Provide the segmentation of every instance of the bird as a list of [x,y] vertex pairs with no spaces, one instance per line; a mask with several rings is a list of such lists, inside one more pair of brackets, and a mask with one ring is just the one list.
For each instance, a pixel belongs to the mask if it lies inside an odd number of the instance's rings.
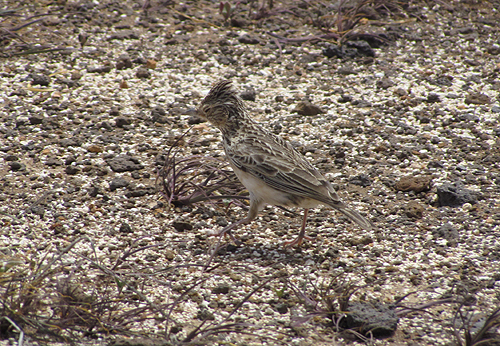
[[304,240],[312,240],[305,233],[307,217],[310,208],[325,205],[336,209],[368,231],[373,228],[372,223],[342,202],[331,184],[313,165],[286,140],[264,128],[251,118],[247,108],[235,89],[231,80],[222,80],[215,83],[197,109],[198,115],[219,129],[222,135],[222,141],[226,157],[236,176],[249,192],[250,206],[246,217],[222,229],[217,235],[229,235],[235,243],[239,243],[231,232],[240,226],[252,222],[266,205],[304,208],[304,216],[298,237],[290,241],[285,241],[285,247],[301,246]]

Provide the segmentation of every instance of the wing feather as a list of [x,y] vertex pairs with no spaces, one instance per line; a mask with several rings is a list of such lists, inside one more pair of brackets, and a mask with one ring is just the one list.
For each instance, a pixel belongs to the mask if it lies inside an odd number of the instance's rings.
[[310,198],[332,206],[340,202],[339,198],[332,186],[317,169],[316,169],[289,143],[271,133],[265,133],[265,137],[261,133],[250,134],[237,138],[233,138],[229,145],[225,145],[226,152],[230,161],[236,167],[262,180],[267,184],[279,191],[306,198]]

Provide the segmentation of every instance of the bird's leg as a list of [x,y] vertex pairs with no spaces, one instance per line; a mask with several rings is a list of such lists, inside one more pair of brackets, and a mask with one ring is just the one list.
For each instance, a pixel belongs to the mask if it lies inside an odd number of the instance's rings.
[[240,245],[242,243],[238,240],[237,240],[231,232],[232,230],[237,228],[242,225],[247,224],[254,220],[257,217],[259,209],[260,204],[255,201],[251,198],[250,203],[250,208],[247,217],[232,224],[227,226],[218,233],[216,235],[218,236],[229,235],[231,239],[236,245]]
[[296,245],[300,247],[304,239],[309,240],[315,239],[313,238],[305,235],[305,231],[306,223],[307,218],[309,209],[307,207],[304,211],[304,217],[302,223],[301,229],[297,238],[291,241],[285,241],[284,245],[287,247],[295,246]]

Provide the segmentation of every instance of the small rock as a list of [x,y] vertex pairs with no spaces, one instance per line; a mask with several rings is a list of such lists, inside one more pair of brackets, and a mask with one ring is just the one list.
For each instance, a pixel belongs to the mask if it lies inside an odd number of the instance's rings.
[[171,122],[169,118],[166,116],[166,112],[162,107],[158,106],[157,106],[151,110],[151,121],[152,121],[156,123],[160,123],[162,124],[167,123],[167,124]]
[[71,165],[70,165],[65,168],[65,170],[66,174],[70,175],[74,175],[78,173],[79,173],[80,169],[75,166]]
[[401,178],[395,185],[395,189],[399,191],[413,191],[417,193],[424,191],[428,191],[430,188],[432,180],[432,176],[407,176]]
[[349,305],[344,323],[346,328],[354,329],[364,335],[368,333],[373,334],[373,336],[391,335],[395,332],[399,319],[392,306],[379,303],[372,303],[356,302]]
[[116,64],[116,69],[120,70],[130,68],[132,67],[132,62],[128,54],[123,54],[121,55],[120,55]]
[[254,101],[256,100],[256,92],[254,88],[252,87],[247,87],[246,90],[240,93],[240,96],[243,100]]
[[447,223],[432,232],[435,239],[444,239],[448,241],[448,245],[453,246],[453,247],[457,245],[459,238],[459,233],[456,229],[451,223]]
[[109,115],[112,116],[119,116],[120,114],[120,109],[114,106],[109,110]]
[[225,283],[222,283],[212,289],[212,293],[217,294],[225,294],[229,293],[230,287],[229,285]]
[[155,69],[157,65],[157,62],[156,61],[152,59],[148,59],[146,62],[146,68],[151,69]]
[[131,125],[132,124],[132,120],[131,118],[123,117],[117,117],[115,120],[116,127],[122,128],[125,126]]
[[8,155],[3,159],[6,161],[16,161],[20,159],[17,156],[13,155]]
[[256,37],[248,35],[249,34],[245,34],[241,36],[238,39],[239,42],[245,44],[257,44],[260,42]]
[[36,74],[31,74],[29,77],[31,78],[32,82],[33,85],[48,86],[50,83],[50,77],[44,75]]
[[441,101],[439,95],[435,93],[430,93],[427,97],[426,101],[429,103],[434,103],[439,102]]
[[82,74],[81,72],[77,70],[78,71],[73,71],[71,74],[71,80],[77,80],[81,79],[83,75]]
[[375,56],[375,52],[371,47],[366,41],[359,40],[357,41],[349,41],[345,44],[347,48],[356,49],[357,53],[357,55],[362,56],[374,57]]
[[404,210],[406,215],[411,218],[422,218],[425,208],[419,203],[416,201],[411,201],[405,206]]
[[462,205],[466,203],[476,204],[478,198],[477,193],[471,190],[464,188],[462,182],[457,182],[453,183],[446,183],[442,185],[437,187],[438,202],[440,206],[449,206],[454,207]]
[[144,68],[138,68],[136,72],[136,77],[144,79],[149,78],[151,77],[151,73],[148,69]]
[[100,189],[96,186],[92,186],[88,191],[88,194],[89,196],[94,198],[95,197],[100,193]]
[[122,233],[133,233],[133,231],[131,227],[128,223],[124,222],[123,222],[120,227],[119,232]]
[[344,75],[357,74],[352,67],[346,66],[341,66],[337,71],[338,74]]
[[102,66],[94,66],[87,68],[87,72],[92,73],[108,73],[111,71],[112,67],[110,63],[108,62],[107,62]]
[[192,125],[201,123],[205,121],[204,119],[199,116],[195,114],[193,115],[191,115],[188,119],[188,124]]
[[57,166],[62,166],[64,164],[63,161],[57,159],[53,157],[49,157],[44,163],[46,163],[44,164],[50,167]]
[[173,251],[169,249],[165,250],[163,254],[166,259],[170,261],[174,259],[176,255],[177,254]]
[[359,174],[361,175],[358,175],[349,179],[349,182],[352,184],[361,186],[366,187],[371,185],[372,184],[372,180],[371,179],[368,175],[364,174]]
[[354,99],[353,98],[352,96],[346,94],[342,94],[340,98],[336,101],[340,103],[345,103],[350,102]]
[[115,40],[135,39],[139,39],[139,36],[134,31],[130,30],[122,30],[110,35],[107,39],[108,41]]
[[29,117],[30,124],[35,125],[42,124],[44,119],[44,117],[42,116],[31,116],[33,117]]
[[488,96],[481,93],[474,93],[476,94],[471,94],[466,97],[465,102],[467,104],[488,104],[492,102]]
[[99,153],[104,151],[104,150],[101,146],[97,145],[90,145],[87,149],[87,151],[94,153]]
[[280,303],[275,306],[276,311],[280,313],[281,314],[286,314],[288,311],[288,307],[287,305],[283,303]]
[[120,89],[128,89],[129,87],[129,85],[127,81],[126,80],[122,80],[119,85]]
[[191,223],[184,221],[174,221],[172,224],[172,225],[176,231],[181,232],[185,231],[186,230],[191,230],[193,229],[193,225]]
[[114,191],[119,188],[125,187],[129,185],[129,181],[122,177],[115,177],[111,182],[109,186],[110,191]]
[[386,78],[383,79],[376,82],[376,84],[377,88],[386,89],[393,86],[395,84],[390,79]]
[[297,104],[295,110],[294,108],[294,112],[296,112],[301,115],[307,116],[311,116],[326,113],[320,107],[313,104],[309,101],[305,100],[307,101],[301,101]]
[[203,321],[208,320],[215,320],[215,318],[214,314],[207,309],[202,309],[197,313],[197,317],[198,319]]
[[17,161],[11,161],[9,162],[10,170],[15,171],[23,170],[25,169],[25,165],[24,164]]
[[127,155],[122,155],[124,156],[120,156],[110,159],[106,161],[111,168],[114,172],[121,172],[139,170],[144,168],[144,167],[140,162],[139,160],[134,157]]

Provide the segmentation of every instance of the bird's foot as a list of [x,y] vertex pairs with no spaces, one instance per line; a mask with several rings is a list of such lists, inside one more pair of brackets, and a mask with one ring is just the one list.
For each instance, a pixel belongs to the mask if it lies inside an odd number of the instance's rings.
[[303,242],[304,238],[305,239],[310,241],[315,239],[315,237],[311,237],[306,235],[301,236],[299,235],[298,237],[293,240],[289,241],[285,241],[284,244],[285,248],[296,246],[300,247]]
[[242,245],[242,242],[235,237],[230,230],[223,229],[222,231],[215,233],[208,234],[211,236],[215,236],[220,237],[225,236],[229,236],[232,241],[233,241],[235,245]]

